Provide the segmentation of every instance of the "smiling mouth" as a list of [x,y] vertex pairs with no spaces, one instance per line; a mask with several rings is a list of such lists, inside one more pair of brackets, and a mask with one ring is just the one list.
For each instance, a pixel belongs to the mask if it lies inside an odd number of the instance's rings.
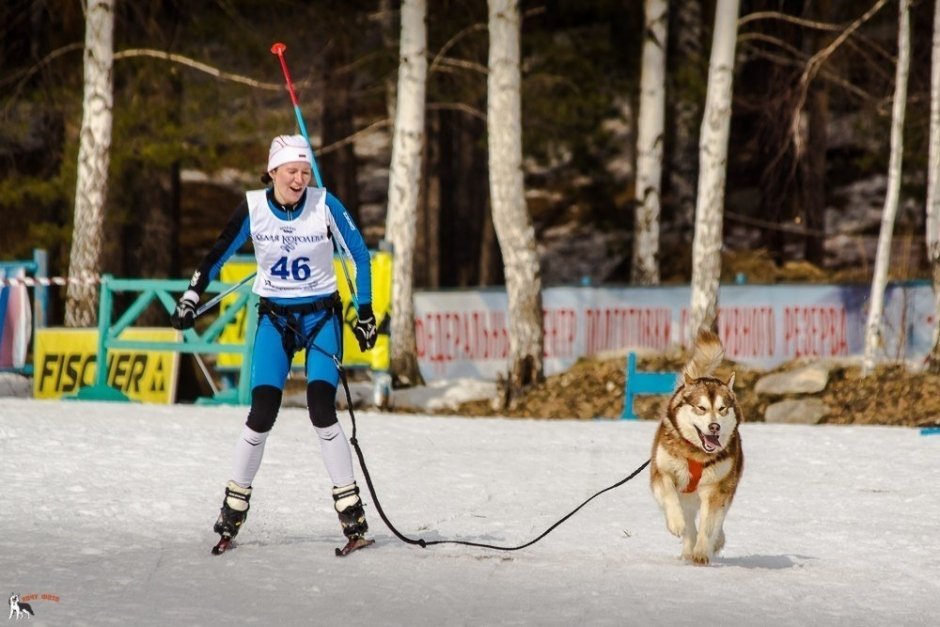
[[695,428],[698,434],[702,444],[702,448],[707,452],[711,453],[721,448],[720,440],[718,435],[708,434],[703,433],[697,426]]

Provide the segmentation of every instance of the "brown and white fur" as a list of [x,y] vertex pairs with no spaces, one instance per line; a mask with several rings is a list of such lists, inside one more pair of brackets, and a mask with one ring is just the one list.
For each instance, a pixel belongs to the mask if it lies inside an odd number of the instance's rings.
[[652,448],[650,480],[653,494],[665,514],[667,530],[683,540],[682,557],[696,564],[706,565],[725,544],[723,522],[734,497],[743,468],[743,453],[738,427],[741,415],[733,390],[734,372],[725,382],[711,375],[725,357],[723,347],[717,335],[705,329],[697,336],[691,358],[681,374],[678,387],[672,396],[655,435]]

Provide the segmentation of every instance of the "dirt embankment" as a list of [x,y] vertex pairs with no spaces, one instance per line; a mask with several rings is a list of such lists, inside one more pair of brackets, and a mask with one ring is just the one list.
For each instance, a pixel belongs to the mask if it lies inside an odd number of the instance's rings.
[[[906,426],[940,425],[940,375],[908,372],[902,365],[882,366],[869,377],[862,378],[857,366],[834,366],[830,372],[828,385],[824,391],[815,395],[829,407],[829,413],[820,422],[832,424],[872,424]],[[506,409],[496,410],[490,401],[476,401],[463,404],[455,413],[473,416],[503,416],[548,419],[586,419],[619,417],[622,413],[625,375],[625,359],[619,358],[606,360],[582,359],[564,373],[550,377],[542,384],[533,387]],[[782,398],[759,395],[753,390],[757,380],[769,373],[791,368],[796,364],[786,364],[772,371],[757,371],[726,362],[717,374],[726,377],[733,369],[736,374],[734,387],[745,421],[762,422],[766,407]],[[680,356],[641,356],[638,365],[639,370],[658,371],[678,371],[684,362]],[[658,419],[667,400],[665,396],[637,397],[634,408],[640,419]]]

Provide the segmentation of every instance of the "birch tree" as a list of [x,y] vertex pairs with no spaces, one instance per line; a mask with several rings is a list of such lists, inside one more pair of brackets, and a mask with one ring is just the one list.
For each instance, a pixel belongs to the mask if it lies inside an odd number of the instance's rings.
[[487,92],[487,131],[489,151],[489,176],[493,221],[504,262],[509,314],[510,363],[507,392],[509,401],[520,394],[524,386],[544,379],[541,291],[541,278],[533,224],[527,208],[524,194],[522,160],[520,35],[520,18],[518,0],[488,0],[489,46]]
[[865,329],[865,343],[862,364],[862,376],[869,376],[876,365],[878,350],[883,347],[882,325],[884,306],[884,299],[895,219],[899,202],[903,152],[903,130],[905,118],[910,57],[910,10],[911,0],[899,0],[898,54],[895,79],[895,89],[892,113],[888,182],[879,235],[869,302],[869,307]]
[[927,358],[927,367],[930,372],[940,373],[940,0],[935,0],[932,42],[930,98],[930,116],[926,213],[926,235],[927,257],[932,270],[934,299],[934,315],[933,346]]
[[645,0],[645,25],[642,58],[638,124],[636,196],[636,209],[634,225],[634,240],[631,279],[633,283],[643,285],[657,285],[660,279],[659,260],[661,179],[664,139],[666,55],[668,27],[668,0]]
[[729,133],[732,107],[732,90],[739,0],[717,0],[705,107],[700,134],[699,154],[700,170],[697,192],[695,226],[693,242],[690,317],[684,340],[689,341],[701,327],[716,328],[723,229],[723,210]]
[[112,129],[113,89],[112,77],[113,55],[114,0],[88,0],[85,10],[86,27],[83,60],[84,70],[83,115],[80,131],[74,213],[73,237],[70,254],[69,277],[76,280],[68,284],[65,323],[69,327],[95,326],[97,318],[97,286],[94,281],[99,275],[104,212],[108,182],[109,155]]
[[386,239],[392,244],[394,252],[391,329],[391,371],[403,382],[413,384],[422,383],[417,361],[413,298],[414,256],[425,122],[425,103],[427,68],[426,0],[403,0],[401,6],[401,36],[396,108],[389,179]]

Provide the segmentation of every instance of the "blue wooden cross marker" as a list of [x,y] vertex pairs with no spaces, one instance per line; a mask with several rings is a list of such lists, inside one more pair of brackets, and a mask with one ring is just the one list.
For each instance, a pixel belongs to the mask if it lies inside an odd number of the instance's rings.
[[670,394],[676,389],[679,373],[675,372],[642,372],[636,370],[636,355],[633,351],[627,355],[627,368],[626,373],[623,411],[621,417],[623,419],[639,419],[632,408],[635,396],[641,394],[649,395],[660,394]]

